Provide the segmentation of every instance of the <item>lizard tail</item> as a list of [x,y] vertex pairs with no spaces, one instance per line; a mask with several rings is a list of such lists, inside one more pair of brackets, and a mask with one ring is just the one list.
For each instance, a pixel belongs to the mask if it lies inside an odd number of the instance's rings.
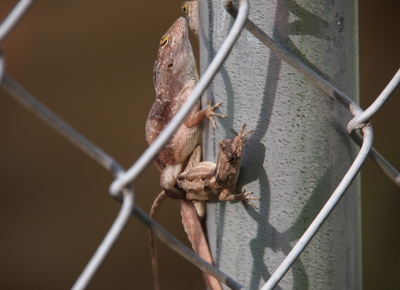
[[[198,217],[194,204],[186,199],[180,199],[181,212],[183,225],[186,232],[194,250],[196,254],[213,266],[213,261],[208,244],[204,229],[205,229],[205,222],[203,226]],[[208,274],[203,272],[204,278],[208,289],[213,290],[222,290],[222,287],[218,280]]]
[[[154,290],[160,290],[159,279],[158,270],[157,251],[155,243],[155,238],[154,234],[150,229],[149,234],[150,242],[151,254],[151,258],[152,268],[153,278]],[[154,220],[156,220],[156,215],[158,211],[159,208],[168,197],[165,192],[166,191],[162,191],[157,197],[154,201],[150,211],[150,217]]]

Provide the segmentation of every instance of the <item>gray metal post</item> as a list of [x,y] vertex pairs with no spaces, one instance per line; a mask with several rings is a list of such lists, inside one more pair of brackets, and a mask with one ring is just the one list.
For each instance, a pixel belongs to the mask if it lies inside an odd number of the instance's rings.
[[[303,76],[272,53],[251,34],[244,30],[230,55],[213,82],[207,94],[216,102],[223,102],[220,111],[229,117],[225,120],[219,120],[219,128],[215,130],[208,126],[204,135],[204,160],[215,161],[219,140],[232,136],[228,128],[239,130],[243,123],[247,123],[247,129],[254,129],[244,153],[239,185],[261,199],[257,204],[259,210],[247,209],[237,203],[211,203],[208,207],[208,235],[216,265],[222,270],[250,289],[259,289],[276,269],[328,199],[353,161],[357,150],[346,131],[347,122],[351,119],[350,113],[339,104],[306,80]],[[358,101],[358,47],[357,6],[356,1],[341,0],[335,1],[280,0],[276,1],[253,1],[250,5],[250,17],[256,24],[348,95]],[[360,183],[357,177],[337,207],[296,263],[281,281],[276,289],[361,289],[361,248]],[[203,71],[221,45],[234,20],[224,9],[220,0],[200,1],[200,43],[201,67]]]

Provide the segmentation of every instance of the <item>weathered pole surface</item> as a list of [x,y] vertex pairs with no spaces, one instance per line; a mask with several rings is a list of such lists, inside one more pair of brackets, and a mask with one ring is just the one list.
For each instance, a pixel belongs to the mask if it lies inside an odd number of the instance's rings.
[[[247,123],[247,129],[255,129],[245,148],[239,183],[240,187],[252,192],[262,200],[257,202],[258,210],[243,207],[240,203],[219,202],[208,204],[208,234],[216,266],[250,289],[259,289],[276,269],[312,221],[336,187],[356,156],[357,149],[346,132],[346,125],[351,117],[350,113],[338,103],[305,79],[301,74],[281,60],[251,34],[244,29],[230,55],[213,82],[206,97],[223,103],[219,110],[229,117],[219,121],[219,128],[215,130],[208,126],[204,135],[204,160],[215,161],[219,141],[232,135],[228,128],[239,130],[243,123]],[[272,37],[348,95],[358,102],[358,35],[357,2],[345,0],[328,1],[322,0],[280,0],[276,1],[251,1],[250,6],[250,19]],[[360,181],[357,177],[339,204],[305,251],[275,289],[361,289],[361,224]],[[234,20],[225,10],[220,0],[200,1],[200,49],[201,67],[203,71],[218,50]]]

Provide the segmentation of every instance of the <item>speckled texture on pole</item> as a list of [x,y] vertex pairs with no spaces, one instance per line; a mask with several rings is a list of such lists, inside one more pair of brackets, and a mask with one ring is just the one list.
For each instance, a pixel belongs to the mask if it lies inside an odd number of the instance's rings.
[[[215,263],[220,269],[250,289],[259,289],[280,264],[330,196],[355,158],[357,149],[346,132],[347,122],[353,117],[345,108],[306,80],[301,74],[274,55],[250,33],[244,30],[203,100],[210,97],[216,102],[224,102],[219,111],[229,117],[225,120],[218,120],[219,129],[206,126],[203,138],[205,160],[215,161],[218,141],[233,135],[228,128],[240,129],[242,123],[247,123],[247,128],[256,130],[249,136],[252,140],[245,146],[239,185],[262,200],[257,202],[258,211],[244,208],[240,203],[217,202],[208,204],[208,235]],[[358,23],[356,1],[326,1],[320,0],[280,1],[253,1],[250,5],[250,17],[257,25],[349,96],[358,101]],[[275,289],[361,289],[361,248],[360,185],[358,177],[350,187],[337,207],[296,263],[281,281]],[[221,1],[200,1],[200,41],[201,69],[205,68],[218,50],[234,20],[225,10]]]

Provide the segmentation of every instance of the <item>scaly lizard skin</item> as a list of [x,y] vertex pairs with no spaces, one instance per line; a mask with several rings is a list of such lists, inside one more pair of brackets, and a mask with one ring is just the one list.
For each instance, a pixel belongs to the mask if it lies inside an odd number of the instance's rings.
[[[148,116],[146,124],[146,140],[150,146],[160,133],[176,114],[193,90],[198,78],[195,59],[188,36],[188,26],[185,18],[178,18],[161,39],[157,59],[154,66],[154,82],[156,93],[156,99]],[[212,264],[211,254],[205,256],[204,252],[209,252],[208,245],[200,222],[195,213],[193,203],[184,200],[185,194],[176,187],[176,178],[185,168],[189,156],[201,140],[201,121],[208,117],[213,123],[214,127],[216,126],[213,116],[225,117],[213,112],[220,104],[213,106],[209,105],[206,109],[200,110],[200,102],[199,100],[155,159],[155,164],[161,171],[160,183],[163,190],[155,200],[150,213],[151,218],[155,218],[158,208],[167,197],[181,200],[181,209],[184,227],[197,254],[208,262]],[[152,249],[153,277],[155,289],[159,289],[156,256],[153,236],[150,232],[150,241]],[[222,289],[217,280],[207,274],[204,274],[209,289]],[[220,288],[211,288],[217,283]]]
[[198,1],[183,1],[181,7],[182,12],[185,14],[185,17],[191,30],[195,35],[198,40],[199,38],[199,5]]
[[[219,142],[219,151],[216,163],[205,161],[201,162],[194,166],[189,167],[182,173],[178,175],[177,182],[178,186],[181,190],[186,192],[186,199],[195,202],[208,200],[217,197],[222,201],[228,201],[239,200],[250,205],[255,209],[255,205],[249,200],[260,200],[257,198],[248,196],[252,192],[244,192],[238,194],[234,194],[240,170],[244,141],[250,139],[244,138],[254,130],[243,133],[245,128],[245,123],[238,134],[232,130],[236,136],[231,139],[226,139]],[[190,159],[189,163],[194,163]],[[199,159],[193,156],[191,158]]]
[[[150,146],[161,132],[176,114],[193,90],[198,78],[195,60],[190,42],[188,38],[188,29],[186,20],[180,17],[171,27],[161,39],[157,58],[154,68],[154,82],[156,93],[156,99],[147,118],[146,127],[146,140]],[[189,155],[200,142],[201,138],[201,129],[200,124],[205,118],[209,118],[213,122],[214,128],[216,125],[213,116],[220,116],[213,111],[220,106],[220,103],[213,107],[209,106],[206,109],[200,110],[200,99],[171,138],[157,156],[155,162],[158,168],[162,171],[161,176],[161,186],[170,198],[183,198],[183,193],[175,187],[176,181],[176,176],[183,171],[185,163]]]

